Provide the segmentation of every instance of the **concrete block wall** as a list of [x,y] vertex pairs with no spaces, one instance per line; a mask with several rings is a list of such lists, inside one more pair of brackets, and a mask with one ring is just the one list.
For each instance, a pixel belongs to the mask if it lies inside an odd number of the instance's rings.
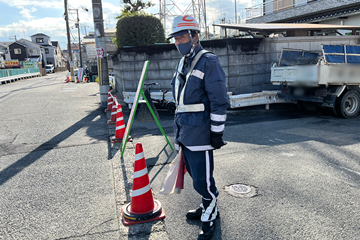
[[[271,64],[279,60],[282,48],[289,48],[316,51],[321,51],[321,44],[360,44],[360,40],[359,36],[318,36],[316,37],[285,37],[287,38],[226,39],[207,41],[202,42],[203,47],[217,55],[226,75],[226,83],[228,91],[234,94],[239,94],[257,92],[264,90],[273,90],[280,89],[279,86],[273,86],[270,81]],[[160,85],[152,87],[152,91],[160,91],[160,89],[171,89],[171,81],[177,64],[181,56],[173,44],[165,44],[145,47],[123,48],[118,50],[113,56],[114,68],[117,91],[121,97],[122,91],[135,92],[139,81],[145,60],[150,60],[148,72],[144,83],[156,82]]]

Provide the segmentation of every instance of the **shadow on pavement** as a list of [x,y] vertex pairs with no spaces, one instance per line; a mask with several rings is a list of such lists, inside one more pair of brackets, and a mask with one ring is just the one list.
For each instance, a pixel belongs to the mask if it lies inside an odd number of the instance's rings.
[[10,179],[27,167],[39,159],[43,156],[49,151],[57,147],[58,144],[66,139],[80,129],[86,126],[95,118],[99,116],[103,115],[102,108],[99,108],[93,111],[87,116],[82,119],[67,129],[55,136],[51,139],[38,147],[25,156],[9,166],[0,172],[0,185],[4,184]]

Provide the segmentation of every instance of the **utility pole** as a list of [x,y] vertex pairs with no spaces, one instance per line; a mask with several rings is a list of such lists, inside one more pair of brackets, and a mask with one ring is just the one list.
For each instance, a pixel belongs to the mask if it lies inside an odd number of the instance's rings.
[[73,67],[73,62],[71,48],[70,33],[68,17],[67,0],[64,0],[65,14],[66,28],[67,32],[68,50],[69,55],[68,56],[68,62],[70,66],[71,77],[72,81],[76,81],[75,79]]
[[97,60],[100,91],[101,107],[106,108],[107,106],[107,96],[109,87],[108,66],[107,60],[106,41],[105,36],[103,19],[102,2],[101,0],[92,0],[93,14],[94,24],[94,28],[96,47],[103,49],[104,57],[102,58],[98,58]]
[[77,15],[77,20],[78,34],[79,48],[80,64],[80,68],[82,68],[82,60],[81,49],[80,34],[80,29],[79,18],[78,9],[76,9]]

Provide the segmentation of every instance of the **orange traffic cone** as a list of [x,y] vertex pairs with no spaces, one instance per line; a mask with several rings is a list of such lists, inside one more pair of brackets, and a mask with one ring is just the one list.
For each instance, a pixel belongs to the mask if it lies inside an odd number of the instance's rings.
[[70,79],[69,76],[69,72],[67,75],[66,83],[69,83]]
[[112,108],[110,120],[107,121],[107,124],[115,124],[116,122],[117,108],[117,104],[116,95],[114,95],[113,99],[113,103]]
[[76,76],[76,83],[80,83],[78,76]]
[[132,191],[131,203],[128,204],[122,207],[122,213],[124,225],[130,225],[152,221],[161,219],[165,218],[165,214],[160,202],[153,199],[146,163],[141,142],[136,144],[134,172],[133,186]]
[[115,136],[112,136],[110,139],[112,143],[122,142],[123,137],[124,139],[125,127],[125,123],[122,111],[121,105],[119,103],[117,106],[116,123]]
[[111,89],[109,87],[108,94],[108,100],[107,109],[105,109],[105,112],[110,112],[112,110],[113,98],[111,93]]

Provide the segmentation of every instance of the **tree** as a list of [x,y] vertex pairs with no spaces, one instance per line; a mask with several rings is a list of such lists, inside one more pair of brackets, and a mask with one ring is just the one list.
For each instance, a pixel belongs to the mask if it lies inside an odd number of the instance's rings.
[[125,3],[125,7],[123,11],[123,12],[128,13],[133,13],[147,8],[156,5],[150,2],[152,1],[150,1],[146,2],[146,3],[139,0],[136,1],[136,3],[132,3],[131,0],[123,0],[124,5]]
[[147,8],[156,5],[150,2],[152,1],[145,2],[139,1],[141,0],[136,0],[136,2],[134,3],[130,0],[123,0],[124,6],[124,7],[120,15],[117,15],[116,19],[119,19],[125,16],[133,14],[139,12],[143,12],[143,10]]
[[134,13],[125,15],[118,20],[117,25],[116,39],[117,47],[130,46],[142,46],[153,45],[156,43],[165,43],[165,38],[164,29],[159,19],[150,14],[147,14],[143,12],[136,12]]

